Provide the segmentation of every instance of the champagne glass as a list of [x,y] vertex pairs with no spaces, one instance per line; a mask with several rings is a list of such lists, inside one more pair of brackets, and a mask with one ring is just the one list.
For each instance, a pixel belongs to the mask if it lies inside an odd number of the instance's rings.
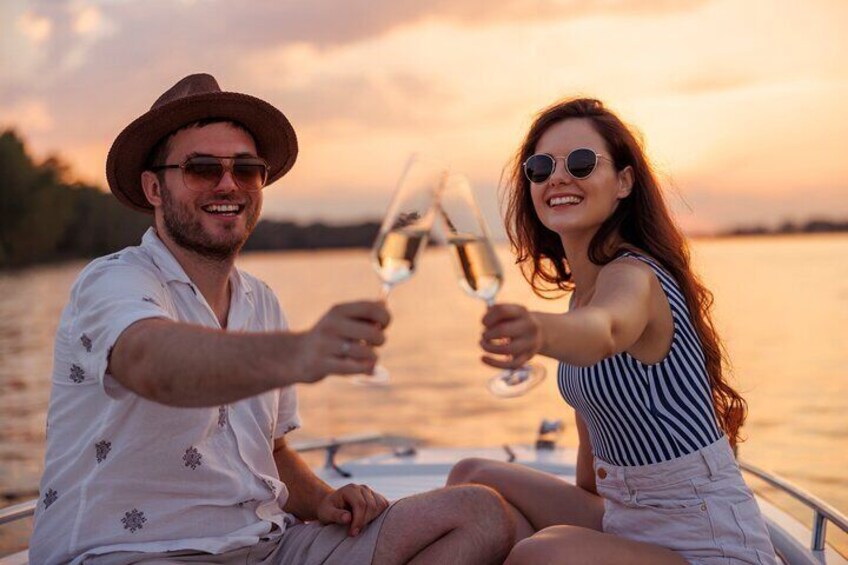
[[[392,199],[378,235],[372,247],[371,258],[372,265],[382,283],[381,299],[386,300],[393,287],[411,277],[414,273],[419,256],[425,247],[435,216],[438,196],[447,176],[447,169],[437,162],[414,154],[410,159]],[[372,374],[354,377],[352,381],[359,384],[384,385],[388,383],[389,373],[382,365],[378,365]]]
[[[470,183],[464,175],[450,174],[441,193],[439,210],[448,243],[452,248],[460,286],[471,296],[483,300],[490,308],[495,302],[495,298],[503,283],[503,271],[493,248],[488,228],[477,204]],[[538,364],[526,364],[520,368],[502,371],[489,379],[488,388],[493,395],[506,398],[523,395],[542,381],[545,375],[544,367]]]

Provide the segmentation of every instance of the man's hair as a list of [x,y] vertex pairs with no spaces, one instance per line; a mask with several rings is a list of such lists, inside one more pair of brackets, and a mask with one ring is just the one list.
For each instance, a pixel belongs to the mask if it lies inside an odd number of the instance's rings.
[[[175,135],[181,131],[192,128],[199,128],[218,123],[226,123],[251,135],[250,131],[241,123],[233,120],[217,118],[205,118],[183,126],[160,139],[148,154],[145,164],[145,170],[151,170],[155,167],[166,165],[166,160],[171,149],[171,142]],[[160,183],[164,183],[164,176],[165,170],[155,171]]]

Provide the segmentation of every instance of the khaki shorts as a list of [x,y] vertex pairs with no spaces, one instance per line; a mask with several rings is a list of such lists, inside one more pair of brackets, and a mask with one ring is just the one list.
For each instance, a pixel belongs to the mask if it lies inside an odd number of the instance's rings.
[[355,538],[347,535],[348,526],[322,525],[316,522],[301,523],[288,527],[282,535],[273,536],[252,546],[234,550],[221,554],[212,554],[190,550],[158,553],[118,552],[88,557],[82,562],[86,565],[169,565],[187,563],[197,563],[223,565],[370,565],[382,525],[392,506],[369,524]]
[[603,531],[629,539],[661,546],[673,550],[694,564],[747,563],[769,565],[778,563],[757,503],[742,477],[726,437],[722,438],[715,443],[692,453],[673,460],[644,466],[614,466],[595,457],[596,486],[598,492],[604,499]]

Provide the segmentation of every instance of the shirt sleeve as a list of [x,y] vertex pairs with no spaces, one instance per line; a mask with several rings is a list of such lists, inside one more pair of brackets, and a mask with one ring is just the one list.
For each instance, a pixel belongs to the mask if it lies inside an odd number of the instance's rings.
[[121,334],[132,324],[143,319],[153,318],[176,319],[165,285],[151,272],[140,266],[105,261],[92,267],[82,274],[73,289],[71,298],[72,320],[66,342],[74,345],[69,352],[71,377],[97,383],[108,392],[105,381],[111,351]]

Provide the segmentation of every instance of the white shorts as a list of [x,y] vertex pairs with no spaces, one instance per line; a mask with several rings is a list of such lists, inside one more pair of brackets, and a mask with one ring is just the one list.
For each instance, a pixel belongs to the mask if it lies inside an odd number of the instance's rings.
[[596,489],[604,499],[603,531],[629,539],[670,548],[692,563],[700,564],[735,563],[776,564],[777,560],[763,519],[756,501],[743,479],[726,436],[709,446],[670,461],[641,466],[615,466],[595,457]]

